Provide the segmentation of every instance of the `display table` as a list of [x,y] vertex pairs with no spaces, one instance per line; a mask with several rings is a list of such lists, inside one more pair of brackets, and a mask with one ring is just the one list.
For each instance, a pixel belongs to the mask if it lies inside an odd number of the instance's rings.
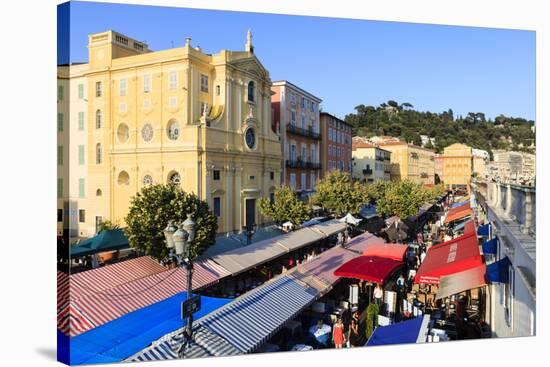
[[319,343],[324,345],[328,345],[328,342],[331,335],[331,326],[326,324],[323,324],[320,329],[317,325],[310,327],[309,331],[310,335],[311,333]]

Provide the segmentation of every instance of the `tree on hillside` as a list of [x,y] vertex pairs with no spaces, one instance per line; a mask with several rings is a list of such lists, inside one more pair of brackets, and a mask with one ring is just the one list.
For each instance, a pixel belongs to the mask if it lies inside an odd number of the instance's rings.
[[[442,152],[443,148],[454,143],[464,143],[474,148],[486,150],[490,153],[494,149],[511,149],[515,143],[520,150],[529,147],[535,140],[535,133],[532,129],[534,122],[523,118],[509,117],[502,115],[497,116],[494,123],[481,112],[472,112],[463,117],[459,114],[456,118],[451,108],[441,113],[425,112],[416,111],[412,108],[406,108],[406,103],[397,104],[401,111],[393,114],[387,107],[396,105],[397,101],[389,101],[378,106],[361,105],[355,106],[355,111],[345,116],[345,121],[352,125],[354,135],[358,135],[371,137],[375,135],[388,135],[405,138],[409,141],[415,140],[414,134],[427,135],[436,139],[435,146],[438,153]],[[501,139],[511,137],[511,141]]]
[[282,186],[277,188],[274,194],[274,201],[272,202],[266,198],[259,199],[258,204],[259,210],[262,215],[270,218],[279,225],[289,220],[295,226],[299,225],[311,218],[311,210],[306,204],[298,199],[293,191],[287,186]]
[[414,106],[410,103],[406,102],[402,103],[401,103],[400,107],[403,109],[412,109],[413,107]]
[[313,202],[322,206],[336,216],[341,216],[347,213],[357,214],[362,206],[369,202],[368,190],[365,185],[351,179],[349,174],[337,170],[327,172],[327,175],[316,184],[316,193],[312,200]]
[[171,219],[181,223],[187,218],[187,214],[191,214],[196,226],[195,238],[191,244],[190,250],[192,259],[199,255],[215,242],[215,237],[218,226],[216,217],[210,211],[207,203],[199,199],[196,195],[186,193],[177,185],[171,184],[167,185],[159,184],[154,184],[142,188],[131,200],[129,212],[125,219],[127,226],[124,231],[128,237],[130,246],[142,250],[147,254],[159,260],[166,258],[168,252],[163,231]]

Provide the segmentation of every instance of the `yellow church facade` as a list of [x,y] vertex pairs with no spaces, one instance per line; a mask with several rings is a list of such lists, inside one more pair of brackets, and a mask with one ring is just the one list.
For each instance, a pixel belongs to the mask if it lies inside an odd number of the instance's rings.
[[194,193],[207,202],[218,219],[218,233],[239,230],[247,224],[264,222],[257,210],[257,200],[262,197],[269,197],[280,184],[281,152],[279,138],[271,129],[271,81],[268,72],[255,56],[249,32],[244,51],[222,51],[211,55],[192,45],[188,38],[183,47],[153,52],[145,44],[113,31],[89,35],[89,61],[86,73],[88,102],[88,178],[87,189],[89,214],[97,221],[108,219],[124,226],[124,218],[128,212],[131,198],[146,184],[175,182],[185,191]]

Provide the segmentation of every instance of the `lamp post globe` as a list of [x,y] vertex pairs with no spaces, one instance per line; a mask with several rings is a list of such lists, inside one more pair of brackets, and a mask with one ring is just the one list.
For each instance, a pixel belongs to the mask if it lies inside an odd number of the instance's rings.
[[173,220],[170,220],[167,226],[163,231],[166,241],[166,247],[170,250],[174,248],[174,243],[173,236],[177,229],[173,222]]
[[174,240],[175,251],[176,255],[180,256],[186,253],[187,247],[188,245],[187,240],[188,235],[187,233],[183,228],[182,224],[181,223],[178,227],[177,231],[173,234],[173,242]]
[[195,236],[195,230],[196,224],[192,219],[192,214],[187,214],[187,218],[183,223],[183,229],[187,232],[188,236],[187,240],[189,241],[187,242],[191,242],[194,240]]

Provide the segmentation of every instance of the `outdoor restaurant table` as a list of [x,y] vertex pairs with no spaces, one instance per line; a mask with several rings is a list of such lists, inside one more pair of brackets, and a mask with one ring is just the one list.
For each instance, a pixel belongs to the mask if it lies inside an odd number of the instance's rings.
[[309,333],[313,334],[317,341],[323,345],[327,345],[328,342],[331,334],[331,326],[324,323],[320,329],[317,325],[313,325],[309,330]]

